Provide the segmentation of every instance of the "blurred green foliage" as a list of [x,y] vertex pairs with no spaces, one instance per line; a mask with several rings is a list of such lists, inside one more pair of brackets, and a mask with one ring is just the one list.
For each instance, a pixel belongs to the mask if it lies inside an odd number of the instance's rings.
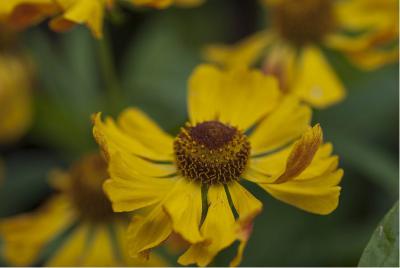
[[361,267],[369,267],[373,266],[384,267],[399,267],[399,205],[397,201],[396,203],[385,216],[376,229],[373,234],[368,244],[363,253],[358,265]]
[[[327,50],[330,62],[334,65],[348,90],[348,98],[342,103],[327,110],[315,112],[314,122],[320,122],[324,130],[325,140],[333,143],[345,172],[342,185],[343,189],[338,209],[329,216],[317,216],[306,213],[275,200],[253,185],[249,185],[250,190],[264,203],[264,211],[256,220],[253,235],[246,250],[242,266],[355,266],[374,229],[385,212],[398,198],[398,66],[394,65],[369,73],[362,72],[354,68],[341,55]],[[48,196],[50,190],[46,184],[46,173],[54,167],[65,166],[84,152],[97,150],[91,134],[90,114],[101,110],[108,114],[115,114],[107,98],[107,85],[102,76],[100,46],[82,26],[65,35],[54,34],[38,27],[24,34],[24,44],[27,51],[32,54],[37,66],[37,89],[35,93],[36,111],[34,127],[27,137],[13,148],[8,148],[4,153],[7,166],[6,180],[0,187],[0,216],[6,216],[31,209]],[[262,28],[264,19],[260,8],[255,1],[224,1],[208,1],[204,6],[194,9],[170,9],[163,11],[137,11],[121,9],[117,22],[124,21],[123,25],[106,25],[115,57],[116,73],[121,89],[119,109],[131,105],[139,106],[170,133],[175,134],[186,119],[186,90],[188,77],[195,66],[202,62],[201,50],[205,44],[212,42],[233,41]],[[227,265],[236,248],[225,251],[216,258],[213,265]]]

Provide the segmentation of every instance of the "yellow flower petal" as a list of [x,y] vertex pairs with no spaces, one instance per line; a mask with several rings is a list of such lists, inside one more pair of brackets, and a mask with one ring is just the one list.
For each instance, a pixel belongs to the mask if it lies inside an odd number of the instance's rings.
[[64,9],[64,13],[60,16],[54,19],[50,22],[50,26],[54,31],[58,31],[62,32],[70,29],[76,24],[86,24],[96,38],[101,38],[102,34],[104,11],[106,2],[102,0],[56,0]]
[[112,235],[108,228],[107,224],[95,226],[95,228],[92,239],[87,245],[86,243],[87,248],[85,253],[79,266],[109,266],[113,267],[122,265],[118,259],[114,247],[113,240],[111,236]]
[[343,170],[337,170],[337,171],[307,180],[293,180],[279,184],[271,184],[263,183],[259,185],[270,194],[277,199],[311,213],[324,215],[329,214],[338,207],[339,198],[341,187],[336,185],[339,183],[343,175]]
[[117,242],[122,256],[123,264],[115,265],[113,266],[117,266],[150,267],[161,267],[168,266],[167,262],[162,258],[158,255],[154,254],[150,255],[148,260],[144,260],[130,257],[128,253],[127,240],[127,224],[123,221],[118,221],[112,226],[114,226],[116,233]]
[[165,8],[169,6],[173,3],[174,0],[131,0],[132,4],[139,6],[146,6],[156,8]]
[[284,172],[275,182],[280,183],[290,180],[299,175],[309,166],[322,142],[322,130],[319,125],[317,125],[305,132],[299,140],[295,143],[287,160],[286,164],[286,168]]
[[307,128],[311,120],[311,109],[305,105],[301,105],[296,98],[289,96],[284,99],[278,108],[273,111],[266,119],[262,121],[249,137],[249,140],[252,147],[252,155],[256,155],[268,151],[275,149],[282,146],[299,137]]
[[163,205],[166,211],[171,218],[174,231],[182,235],[183,238],[192,244],[200,242],[204,240],[199,230],[200,223],[202,212],[202,204],[201,185],[194,182],[190,182],[183,178],[177,183],[177,184]]
[[178,260],[179,263],[183,265],[196,264],[200,266],[205,266],[209,264],[218,252],[232,244],[236,239],[235,219],[231,209],[223,186],[211,186],[209,190],[208,197],[209,208],[208,209],[207,215],[201,228],[201,232],[207,241],[205,241],[191,246]]
[[247,129],[273,109],[276,105],[280,96],[276,79],[272,77],[263,75],[260,71],[244,68],[240,68],[223,71],[219,70],[215,67],[208,65],[202,65],[194,71],[191,77],[189,85],[189,112],[190,118],[193,123],[197,123],[206,120],[218,120],[238,127],[242,129]]
[[127,236],[128,242],[129,256],[135,257],[148,258],[149,252],[151,249],[157,246],[161,243],[168,238],[172,231],[172,224],[168,215],[166,214],[161,205],[156,205],[149,213],[143,216],[137,215],[134,216],[129,226]]
[[98,143],[102,148],[107,158],[109,158],[109,155],[116,152],[126,152],[144,157],[149,159],[161,161],[173,161],[173,155],[169,152],[156,151],[146,146],[138,140],[132,138],[131,136],[120,129],[111,118],[106,118],[104,124],[101,119],[101,114],[99,113],[93,117],[94,122],[93,133],[95,138]]
[[266,32],[260,32],[244,39],[237,44],[229,46],[230,45],[223,45],[219,44],[211,45],[205,48],[204,52],[206,60],[211,62],[216,63],[222,66],[230,68],[235,68],[245,66],[250,66],[257,60],[261,58],[261,54],[264,49],[270,44],[273,39],[272,33]]
[[1,220],[0,223],[0,233],[4,242],[3,247],[4,257],[6,261],[13,265],[20,266],[28,266],[34,264],[43,247],[60,233],[71,225],[76,218],[76,216],[71,208],[69,201],[62,196],[58,196],[52,198],[42,207],[35,212]]
[[7,22],[11,27],[18,29],[24,28],[38,23],[46,18],[55,14],[60,11],[59,5],[58,7],[53,0],[8,0],[2,2],[0,6],[0,19]]
[[173,139],[170,135],[165,132],[154,122],[145,114],[139,109],[135,108],[128,108],[121,113],[118,118],[118,125],[122,131],[130,135],[133,139],[141,141],[146,147],[150,148],[155,151],[164,153],[167,152],[172,154],[173,148]]
[[233,260],[231,261],[230,266],[238,266],[242,259],[243,253],[252,232],[253,223],[253,219],[261,212],[262,208],[262,203],[237,182],[234,182],[228,186],[232,201],[235,208],[239,216],[237,223],[237,232],[238,238],[240,242],[238,249],[237,254]]
[[[318,108],[324,108],[334,104],[342,100],[345,96],[345,90],[342,84],[339,80],[320,50],[317,47],[309,46],[303,49],[298,63],[295,80],[293,84],[293,92],[305,101]],[[318,70],[318,75],[316,75],[316,70]]]
[[106,180],[103,186],[105,192],[112,203],[113,210],[117,212],[127,211],[131,211],[152,205],[160,201],[171,189],[176,182],[176,178],[154,178],[138,174],[133,171],[135,167],[129,159],[121,157],[121,155],[114,155],[111,159],[109,165],[109,172],[111,179]]
[[86,250],[85,246],[88,239],[89,231],[89,224],[80,224],[66,240],[57,251],[50,259],[46,264],[46,266],[54,267],[67,266],[81,266]]

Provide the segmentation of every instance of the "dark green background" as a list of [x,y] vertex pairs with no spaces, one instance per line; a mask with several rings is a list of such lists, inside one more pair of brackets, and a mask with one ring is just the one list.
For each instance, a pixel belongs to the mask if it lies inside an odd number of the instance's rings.
[[[35,91],[35,125],[20,143],[0,148],[6,164],[7,179],[0,187],[0,217],[31,210],[45,200],[51,191],[46,182],[48,171],[55,167],[66,167],[83,153],[97,149],[91,134],[90,114],[97,111],[113,114],[129,105],[138,105],[169,132],[175,134],[186,119],[186,89],[187,79],[195,66],[201,62],[201,49],[210,42],[234,42],[265,26],[265,14],[256,1],[211,0],[197,9],[183,9],[171,8],[163,11],[135,10],[123,7],[108,16],[105,31],[111,40],[119,83],[123,90],[123,96],[112,107],[106,97],[106,83],[100,66],[101,60],[98,53],[105,43],[98,44],[84,27],[78,27],[68,34],[52,34],[45,25],[31,29],[22,35],[23,47],[34,56],[37,67],[37,85]],[[249,186],[254,194],[264,203],[264,211],[256,220],[253,235],[245,252],[243,266],[353,266],[357,264],[364,248],[377,224],[398,198],[398,98],[398,65],[391,65],[369,73],[360,71],[350,65],[343,56],[336,52],[326,51],[332,64],[348,89],[348,98],[342,103],[332,108],[314,113],[314,122],[322,125],[326,141],[332,142],[345,172],[342,184],[343,188],[338,209],[328,217],[309,214],[275,200],[256,187]],[[212,265],[228,265],[234,249],[228,249],[218,256]]]

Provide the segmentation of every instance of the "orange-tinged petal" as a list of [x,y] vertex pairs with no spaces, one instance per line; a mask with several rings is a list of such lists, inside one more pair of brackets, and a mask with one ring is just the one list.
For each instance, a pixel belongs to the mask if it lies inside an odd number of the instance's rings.
[[322,130],[319,125],[317,125],[305,132],[299,140],[295,143],[287,160],[286,164],[286,168],[284,172],[275,182],[280,183],[287,181],[301,174],[311,163],[316,153],[322,142]]
[[50,26],[53,30],[62,32],[68,30],[76,24],[86,24],[96,38],[101,38],[102,36],[103,21],[104,17],[105,1],[97,0],[79,0],[75,1],[65,0],[56,0],[60,5],[66,7],[63,14],[58,17],[54,19],[50,22]]
[[242,259],[243,253],[252,232],[253,220],[262,210],[262,203],[237,182],[234,182],[228,186],[231,198],[234,206],[239,216],[239,218],[236,223],[237,227],[236,228],[238,238],[240,242],[238,249],[237,254],[233,260],[231,261],[230,266],[238,266]]

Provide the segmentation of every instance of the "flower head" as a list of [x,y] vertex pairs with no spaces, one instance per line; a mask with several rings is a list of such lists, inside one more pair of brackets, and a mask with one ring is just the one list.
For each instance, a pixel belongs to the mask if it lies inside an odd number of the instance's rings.
[[[229,68],[233,68],[237,66],[259,64],[266,73],[276,75],[280,81],[281,89],[284,93],[296,95],[302,100],[317,108],[325,108],[341,101],[345,96],[345,91],[343,86],[321,50],[321,46],[337,49],[344,52],[352,58],[367,62],[376,67],[383,64],[394,56],[395,51],[379,49],[379,53],[375,50],[391,32],[391,37],[398,27],[379,27],[381,17],[390,16],[382,21],[389,21],[393,23],[398,20],[393,18],[393,14],[397,12],[397,8],[381,9],[373,13],[379,13],[379,18],[366,20],[372,15],[366,8],[352,8],[358,12],[349,11],[357,2],[377,2],[377,1],[359,0],[340,1],[336,0],[264,0],[263,2],[268,8],[271,20],[269,29],[255,34],[232,46],[222,45],[213,45],[206,48],[205,52],[207,59]],[[394,0],[378,1],[381,5],[387,6],[386,2]],[[364,34],[360,34],[360,30],[368,31]]]
[[137,108],[129,108],[122,113],[116,122],[109,117],[103,122],[99,113],[94,118],[94,135],[108,159],[110,178],[104,184],[104,188],[112,203],[115,212],[138,211],[128,228],[129,252],[134,256],[148,256],[150,250],[168,238],[174,231],[192,245],[178,260],[183,266],[195,263],[201,266],[208,265],[218,252],[229,246],[236,240],[240,241],[237,255],[230,265],[239,265],[246,244],[251,235],[253,218],[261,212],[262,204],[242,186],[243,179],[257,184],[277,199],[309,212],[320,214],[329,214],[337,207],[340,189],[338,185],[343,174],[342,170],[337,170],[338,158],[332,155],[332,146],[322,142],[322,131],[319,125],[310,128],[311,110],[292,97],[282,97],[275,79],[255,70],[235,68],[223,71],[211,65],[200,65],[193,73],[189,82],[188,110],[189,121],[174,138],[159,128],[153,121]]
[[85,156],[81,161],[72,166],[69,172],[55,171],[52,177],[52,184],[59,192],[34,212],[0,220],[0,234],[4,240],[3,253],[5,260],[10,264],[19,266],[34,265],[43,261],[41,255],[45,248],[61,236],[65,236],[58,248],[46,263],[46,266],[120,266],[124,265],[145,266],[159,266],[164,264],[162,260],[156,257],[149,262],[145,263],[128,257],[126,247],[125,231],[127,218],[123,215],[114,213],[102,190],[102,182],[107,178],[106,165],[103,159],[98,154]]
[[[49,26],[53,31],[62,32],[69,30],[77,24],[85,24],[96,38],[101,38],[103,33],[103,22],[106,11],[112,9],[115,5],[116,0],[8,0],[0,4],[0,20],[7,22],[12,27],[18,29],[22,29],[40,22],[46,19],[50,18]],[[164,8],[174,3],[189,6],[202,3],[200,0],[131,0],[132,4],[143,5],[160,8]]]

